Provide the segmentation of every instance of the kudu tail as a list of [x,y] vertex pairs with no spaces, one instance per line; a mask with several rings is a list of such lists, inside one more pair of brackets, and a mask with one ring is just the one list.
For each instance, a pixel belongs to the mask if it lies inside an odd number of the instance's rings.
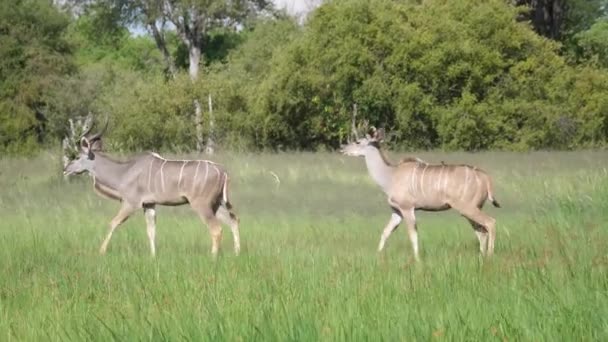
[[494,207],[501,208],[500,204],[499,203],[495,198],[493,193],[493,189],[492,182],[489,176],[487,176],[487,188],[488,198]]

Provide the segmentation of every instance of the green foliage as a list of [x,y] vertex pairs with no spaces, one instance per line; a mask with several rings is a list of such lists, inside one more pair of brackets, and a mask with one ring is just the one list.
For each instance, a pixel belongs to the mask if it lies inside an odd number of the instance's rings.
[[142,78],[139,73],[123,73],[115,82],[114,86],[106,92],[98,102],[100,112],[109,113],[112,124],[109,130],[108,140],[111,144],[111,148],[117,150],[173,150],[192,149],[194,138],[192,92],[192,86],[189,79],[183,75],[174,80],[166,80],[161,76]]
[[67,17],[59,12],[47,0],[21,0],[12,2],[0,1],[0,153],[30,153],[45,139],[45,123],[48,119],[42,109],[45,104],[45,96],[60,78],[73,72],[70,47],[62,36],[69,22]]
[[299,33],[294,22],[288,19],[270,20],[258,22],[253,29],[244,33],[243,42],[239,47],[231,52],[226,63],[217,63],[212,65],[207,69],[199,88],[197,89],[199,98],[206,99],[208,95],[212,96],[217,124],[217,136],[222,144],[238,149],[277,148],[270,134],[282,129],[287,130],[286,123],[270,112],[260,112],[255,110],[260,101],[260,85],[268,76],[273,66],[272,61],[274,55],[280,52],[282,48]]
[[159,73],[164,69],[161,55],[152,39],[147,36],[141,36],[133,37],[127,29],[121,23],[118,18],[112,20],[111,13],[107,13],[104,6],[96,6],[88,9],[86,13],[76,19],[69,27],[67,37],[75,47],[77,63],[85,68],[93,64],[99,63],[116,67],[144,72]]
[[605,68],[608,68],[608,19],[598,20],[589,30],[578,33],[575,37],[577,44],[580,49],[580,53],[584,59],[590,60]]
[[[591,79],[580,77],[581,72],[587,75],[593,73],[591,67],[579,69],[568,66],[558,54],[557,46],[535,34],[528,26],[515,22],[518,10],[498,0],[481,3],[474,1],[430,1],[423,4],[388,1],[354,1],[332,1],[317,10],[309,21],[305,34],[294,41],[274,58],[276,65],[260,86],[260,106],[254,109],[259,113],[270,113],[286,124],[270,132],[275,139],[270,143],[296,147],[314,148],[318,144],[336,146],[348,131],[351,108],[356,102],[360,112],[374,124],[388,126],[396,135],[396,140],[411,148],[443,148],[474,150],[491,148],[510,149],[567,148],[585,144],[597,146],[605,142],[606,95],[608,91],[606,71],[595,70],[596,76]],[[580,108],[594,108],[593,111],[580,112]]]

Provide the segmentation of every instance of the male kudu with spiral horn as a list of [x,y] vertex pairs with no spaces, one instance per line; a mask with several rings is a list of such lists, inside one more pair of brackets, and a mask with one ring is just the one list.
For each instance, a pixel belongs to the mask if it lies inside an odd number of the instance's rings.
[[453,208],[470,221],[479,241],[481,254],[493,255],[495,236],[495,219],[480,210],[488,198],[495,207],[500,207],[493,194],[492,182],[489,175],[477,167],[466,165],[429,164],[417,158],[406,159],[397,165],[392,165],[384,156],[379,147],[384,138],[384,129],[373,130],[372,134],[343,146],[341,152],[348,156],[364,156],[369,174],[388,196],[388,201],[393,213],[382,234],[378,249],[382,250],[387,239],[404,219],[415,257],[419,261],[418,237],[415,214],[415,210],[434,211],[441,211]]
[[155,205],[175,206],[189,203],[203,221],[208,225],[212,239],[212,253],[215,257],[218,251],[221,239],[221,222],[227,225],[232,229],[235,253],[238,254],[240,249],[239,228],[239,220],[232,210],[228,194],[229,176],[225,169],[220,165],[208,160],[168,160],[155,153],[147,153],[126,161],[117,161],[102,153],[99,148],[103,131],[89,137],[87,131],[82,136],[77,157],[70,161],[64,168],[64,175],[79,174],[87,171],[93,176],[95,189],[98,194],[121,202],[121,208],[111,222],[109,231],[100,248],[100,253],[104,254],[115,229],[141,207],[145,215],[151,254],[155,255],[156,216]]

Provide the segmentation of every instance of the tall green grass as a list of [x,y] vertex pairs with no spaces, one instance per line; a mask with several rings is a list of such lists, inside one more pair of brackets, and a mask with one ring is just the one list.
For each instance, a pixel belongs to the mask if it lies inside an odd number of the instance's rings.
[[98,256],[98,247],[119,204],[96,196],[87,175],[64,182],[58,161],[51,153],[32,160],[0,159],[0,340],[229,340],[233,341],[270,340],[608,340],[608,175],[605,167],[608,155],[604,152],[540,153],[502,153],[456,154],[424,153],[417,155],[430,161],[465,162],[480,166],[492,174],[502,209],[485,208],[498,222],[496,254],[490,261],[479,257],[477,240],[467,221],[452,212],[418,214],[422,262],[414,263],[407,234],[401,228],[390,237],[385,253],[376,253],[379,236],[391,213],[384,197],[368,176],[362,160],[330,154],[218,155],[231,173],[233,203],[241,218],[242,254],[235,258],[229,229],[225,229],[221,255],[215,263],[210,256],[210,240],[207,230],[188,207],[158,208],[157,258],[150,258],[143,215],[137,213],[116,232],[106,256]]

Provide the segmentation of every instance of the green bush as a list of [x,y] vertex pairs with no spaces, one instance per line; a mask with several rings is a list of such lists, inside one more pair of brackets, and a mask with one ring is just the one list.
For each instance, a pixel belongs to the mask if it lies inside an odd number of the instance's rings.
[[354,0],[331,2],[320,7],[312,16],[303,35],[291,43],[274,58],[275,66],[259,88],[260,100],[252,110],[277,117],[284,125],[278,125],[267,134],[275,138],[273,144],[310,148],[320,144],[336,146],[348,131],[351,108],[356,102],[360,112],[375,125],[386,126],[396,134],[396,141],[406,147],[478,150],[492,148],[507,149],[571,148],[579,146],[599,146],[605,143],[606,96],[608,87],[606,71],[589,67],[570,67],[558,53],[558,46],[534,33],[528,24],[516,22],[517,9],[499,0],[480,2],[471,0],[451,1],[427,1],[422,4],[380,0],[369,1]]
[[57,10],[49,1],[36,0],[0,1],[0,153],[30,153],[37,149],[48,138],[47,125],[49,118],[44,110],[46,96],[60,78],[69,75],[75,71],[72,63],[70,46],[62,36],[69,22],[68,17]]
[[195,146],[192,86],[189,79],[184,75],[172,80],[165,80],[164,76],[144,77],[137,73],[123,73],[112,88],[99,100],[98,105],[101,113],[109,113],[112,122],[108,136],[113,145],[111,149],[126,150],[177,150],[190,149]]

